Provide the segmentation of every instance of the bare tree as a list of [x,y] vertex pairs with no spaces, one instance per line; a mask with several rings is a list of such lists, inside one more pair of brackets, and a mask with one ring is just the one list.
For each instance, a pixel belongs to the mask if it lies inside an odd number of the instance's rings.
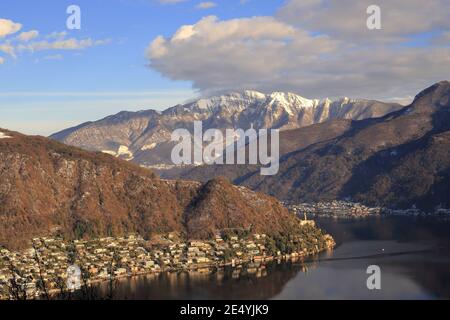
[[119,257],[116,250],[114,250],[109,264],[108,271],[109,276],[108,285],[108,293],[106,298],[110,300],[114,299],[114,293],[116,289],[117,285],[117,280],[115,276],[116,266],[120,263],[119,261]]
[[22,272],[17,268],[15,266],[10,258],[6,257],[6,260],[8,264],[9,270],[11,274],[11,277],[6,285],[10,298],[14,300],[27,300],[27,298],[26,283],[22,283],[21,279],[24,279]]
[[32,246],[34,251],[34,258],[38,266],[38,278],[36,282],[37,286],[38,289],[43,293],[43,297],[47,300],[50,300],[50,296],[46,281],[45,280],[43,275],[43,271],[42,262],[40,258],[38,249],[35,243],[33,242]]

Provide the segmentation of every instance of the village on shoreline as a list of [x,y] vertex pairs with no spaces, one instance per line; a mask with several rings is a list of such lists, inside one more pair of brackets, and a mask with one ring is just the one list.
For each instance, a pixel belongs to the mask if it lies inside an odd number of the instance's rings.
[[227,266],[235,267],[250,263],[260,267],[266,262],[276,259],[281,260],[300,259],[334,247],[335,243],[332,236],[323,233],[310,218],[317,217],[344,219],[391,216],[429,216],[450,217],[450,209],[438,209],[433,213],[425,213],[415,208],[404,210],[395,210],[378,207],[369,207],[359,203],[337,200],[328,202],[293,204],[283,203],[289,210],[300,218],[301,235],[274,238],[260,233],[219,233],[211,240],[186,240],[175,232],[157,236],[158,241],[149,241],[136,234],[132,234],[122,237],[106,237],[88,240],[66,240],[56,237],[41,237],[32,240],[32,247],[21,251],[11,251],[0,246],[0,300],[11,299],[31,299],[42,298],[44,294],[60,294],[68,291],[68,268],[75,266],[81,271],[81,282],[87,286],[128,277],[166,272],[189,272],[208,273]]
[[60,238],[43,237],[33,239],[33,247],[17,253],[0,247],[0,299],[36,299],[52,293],[57,294],[67,292],[68,267],[75,266],[81,269],[81,282],[85,285],[93,285],[100,282],[105,282],[127,277],[165,272],[193,271],[203,273],[210,273],[216,268],[228,266],[236,267],[246,263],[263,263],[276,259],[299,259],[334,247],[335,243],[332,237],[317,228],[313,220],[302,221],[303,233],[297,237],[279,238],[275,239],[264,234],[232,235],[218,235],[212,240],[183,240],[174,232],[160,237],[159,243],[151,244],[138,235],[132,234],[125,237],[107,237],[98,239],[65,241]]
[[295,204],[296,203],[283,203],[287,208],[295,214],[304,219],[315,217],[342,219],[367,218],[367,217],[386,216],[435,217],[450,217],[450,209],[442,208],[438,208],[431,212],[425,212],[413,206],[412,208],[406,209],[393,209],[381,207],[370,207],[360,203],[340,200],[335,200],[331,201],[327,201]]

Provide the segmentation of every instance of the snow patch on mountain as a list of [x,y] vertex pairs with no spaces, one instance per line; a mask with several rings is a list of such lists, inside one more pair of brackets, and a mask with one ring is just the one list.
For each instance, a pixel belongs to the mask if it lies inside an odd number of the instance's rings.
[[123,156],[129,159],[126,160],[130,160],[133,159],[134,155],[133,154],[129,149],[127,146],[121,145],[118,150],[117,152],[117,156]]
[[102,153],[108,154],[113,156],[117,156],[117,152],[110,150],[101,150]]
[[9,136],[2,132],[0,132],[0,139],[4,139],[11,138],[13,137]]
[[[193,135],[193,122],[202,120],[203,132],[211,128],[218,129],[223,132],[227,129],[241,129],[246,130],[252,127],[257,130],[264,129],[272,129],[287,130],[299,128],[336,119],[346,119],[359,120],[383,116],[390,112],[399,110],[402,106],[398,105],[369,100],[353,100],[346,97],[338,99],[309,99],[290,92],[280,92],[264,93],[252,90],[247,90],[239,92],[232,92],[216,96],[204,98],[158,112],[150,109],[137,112],[123,112],[110,116],[98,121],[89,123],[65,130],[51,137],[70,145],[92,150],[101,150],[106,153],[145,165],[168,164],[172,162],[170,152],[173,147],[171,140],[171,133],[176,129],[186,129]],[[118,146],[118,150],[113,150]]]
[[148,144],[141,147],[141,151],[149,150],[154,149],[157,145],[157,143],[150,143],[152,144]]

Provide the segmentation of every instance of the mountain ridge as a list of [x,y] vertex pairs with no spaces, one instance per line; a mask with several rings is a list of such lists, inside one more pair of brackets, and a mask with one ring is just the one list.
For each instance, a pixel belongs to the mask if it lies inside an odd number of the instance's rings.
[[12,248],[25,247],[33,237],[55,235],[74,239],[124,235],[130,232],[139,234],[146,238],[159,233],[178,232],[191,239],[210,237],[223,228],[250,228],[254,232],[274,235],[292,230],[300,221],[274,198],[237,186],[231,185],[227,180],[218,178],[205,184],[193,181],[162,180],[150,170],[100,152],[91,152],[69,146],[47,138],[38,136],[28,136],[4,129],[0,130],[0,245]]
[[[228,170],[225,166],[199,167],[174,175],[186,178],[202,180],[209,175],[221,175],[227,171],[231,180],[254,190],[268,193],[282,200],[294,202],[309,202],[339,199],[350,199],[368,204],[397,208],[408,208],[415,205],[425,210],[432,210],[438,206],[450,207],[450,113],[450,81],[441,81],[420,92],[409,106],[376,119],[368,119],[340,124],[335,120],[312,126],[283,132],[290,135],[287,141],[300,141],[311,135],[318,125],[318,135],[303,145],[295,144],[283,152],[280,162],[280,171],[276,176],[261,177],[254,168],[244,166]],[[332,126],[339,128],[333,134],[326,136],[322,132],[331,132]],[[283,141],[283,133],[279,138]]]
[[174,144],[169,141],[173,129],[184,128],[193,132],[193,121],[202,121],[204,129],[215,128],[221,130],[237,128],[247,129],[253,126],[255,129],[268,128],[284,130],[293,129],[327,121],[331,119],[351,119],[356,120],[381,116],[385,114],[403,108],[397,104],[388,104],[372,100],[342,98],[337,100],[323,99],[307,99],[292,93],[276,92],[269,94],[264,94],[256,91],[246,90],[198,100],[182,105],[175,106],[160,112],[153,110],[144,110],[136,112],[121,112],[94,122],[89,122],[59,132],[49,136],[53,139],[75,146],[94,151],[103,151],[146,166],[152,166],[160,164],[171,165],[170,153]]

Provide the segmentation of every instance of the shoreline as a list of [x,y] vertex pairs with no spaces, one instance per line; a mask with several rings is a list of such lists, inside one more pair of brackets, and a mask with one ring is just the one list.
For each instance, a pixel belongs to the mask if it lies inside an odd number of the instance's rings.
[[[273,238],[264,234],[250,234],[240,237],[236,235],[228,235],[223,238],[217,235],[213,240],[186,240],[173,233],[162,235],[150,241],[134,234],[116,238],[112,237],[69,241],[59,238],[34,238],[33,247],[19,252],[0,249],[0,299],[10,299],[18,296],[11,293],[11,279],[16,283],[16,289],[27,299],[41,298],[43,294],[50,293],[62,296],[70,291],[74,283],[85,288],[104,282],[144,275],[158,274],[164,272],[192,272],[209,273],[213,269],[238,266],[250,263],[264,263],[276,260],[302,259],[333,248],[336,244],[333,238],[316,227],[314,221],[302,221],[302,226],[298,234]],[[45,282],[45,290],[41,284]]]
[[392,218],[396,217],[396,218],[400,217],[405,218],[416,218],[429,219],[427,218],[436,219],[442,219],[446,220],[450,219],[450,214],[444,214],[446,215],[429,213],[411,214],[403,214],[399,213],[395,214],[389,213],[374,214],[354,216],[350,215],[335,215],[327,214],[307,213],[308,218],[332,219],[335,220],[360,220],[364,219],[383,218]]
[[334,201],[329,201],[305,203],[282,202],[286,207],[300,218],[312,217],[316,217],[320,218],[327,217],[339,219],[348,219],[384,216],[432,217],[450,218],[450,209],[442,208],[436,208],[431,212],[426,212],[414,206],[408,209],[396,209],[378,206],[374,207],[368,206],[361,203],[341,200],[332,200]]
[[[211,274],[220,269],[228,267],[235,269],[251,263],[260,263],[260,266],[265,266],[265,263],[270,263],[276,261],[283,263],[290,262],[297,262],[318,254],[334,249],[337,243],[334,243],[322,250],[307,252],[306,254],[302,252],[295,252],[290,254],[286,254],[271,256],[266,256],[262,258],[254,259],[240,259],[236,263],[229,262],[214,264],[198,264],[188,268],[162,268],[157,271],[140,272],[132,274],[123,275],[114,277],[112,281],[117,281],[130,280],[134,278],[145,276],[159,275],[165,273],[169,274],[174,273],[192,273],[196,272],[204,275]],[[87,285],[91,287],[106,284],[112,280],[110,279],[96,279],[88,281]],[[53,298],[62,293],[59,289],[51,289],[48,293]],[[83,289],[74,290],[69,292],[73,294],[82,290]],[[43,300],[43,297],[37,297],[36,300]]]

